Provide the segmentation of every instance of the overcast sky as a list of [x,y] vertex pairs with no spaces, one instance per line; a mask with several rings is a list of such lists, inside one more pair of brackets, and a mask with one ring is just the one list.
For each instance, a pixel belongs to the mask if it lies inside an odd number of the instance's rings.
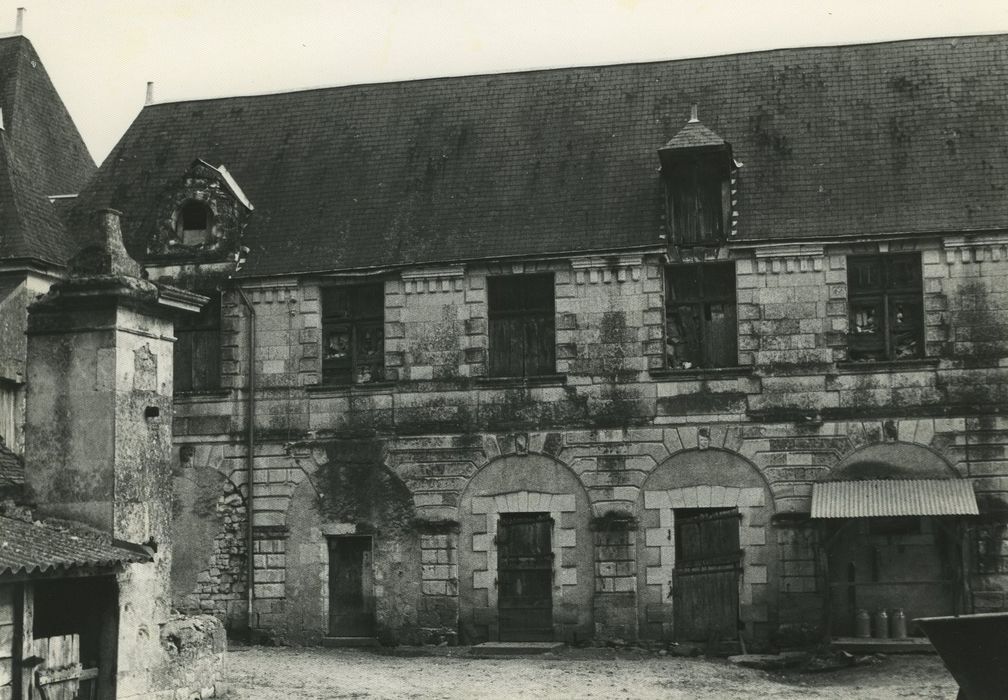
[[0,0],[0,32],[13,31],[17,6],[26,6],[25,35],[32,41],[97,162],[101,162],[143,105],[146,81],[154,80],[156,101],[289,90],[307,87],[537,68],[657,60],[796,46],[829,45],[921,37],[1008,32],[1008,3],[1004,0],[967,0],[940,2],[897,0],[760,0],[756,1],[602,0],[85,0]]

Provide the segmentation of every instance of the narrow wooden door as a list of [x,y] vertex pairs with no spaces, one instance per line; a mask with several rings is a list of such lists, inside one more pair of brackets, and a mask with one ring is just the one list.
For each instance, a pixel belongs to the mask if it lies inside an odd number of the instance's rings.
[[498,526],[497,541],[498,563],[498,611],[499,637],[501,641],[550,641],[553,637],[552,604],[553,558],[551,538],[553,522],[548,513],[521,513],[517,514],[501,514]]
[[97,674],[95,669],[84,678],[85,674],[80,662],[79,646],[79,635],[71,634],[38,639],[33,640],[33,650],[35,655],[43,660],[36,671],[36,688],[31,695],[51,700],[91,700],[95,689],[93,680]]
[[739,513],[737,509],[690,509],[675,511],[675,543],[676,563],[673,584],[673,607],[675,636],[677,641],[701,641],[738,639],[738,580],[741,563],[741,553],[739,545]]
[[339,637],[369,637],[375,634],[372,557],[372,542],[370,537],[349,536],[345,537],[333,537],[329,539],[329,635]]

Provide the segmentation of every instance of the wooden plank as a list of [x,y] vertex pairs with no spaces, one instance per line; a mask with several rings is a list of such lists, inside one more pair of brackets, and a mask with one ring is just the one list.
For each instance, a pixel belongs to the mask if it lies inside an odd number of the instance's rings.
[[[22,600],[21,651],[20,658],[23,659],[33,655],[33,638],[32,633],[34,626],[34,591],[32,582],[24,582],[22,586]],[[21,665],[21,680],[20,687],[22,700],[30,700],[34,669],[25,665]]]
[[41,638],[35,640],[30,654],[46,660],[43,665],[48,665],[50,640],[49,638]]
[[15,627],[12,623],[0,625],[0,658],[14,657]]
[[14,585],[4,585],[0,587],[0,624],[13,624],[15,613],[15,596]]

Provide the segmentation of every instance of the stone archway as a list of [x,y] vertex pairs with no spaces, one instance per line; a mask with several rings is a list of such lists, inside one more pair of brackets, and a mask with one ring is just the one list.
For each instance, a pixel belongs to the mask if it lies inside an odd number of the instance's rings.
[[[899,610],[907,619],[960,613],[967,598],[963,565],[964,527],[955,514],[975,498],[968,484],[941,454],[921,444],[895,441],[869,444],[848,453],[813,485],[812,512],[821,534],[829,632],[834,636],[854,636],[858,611]],[[921,632],[908,624],[911,635]]]
[[551,544],[553,557],[552,608],[554,639],[581,642],[593,636],[592,601],[594,586],[593,542],[590,527],[590,505],[585,489],[574,472],[553,458],[537,454],[503,456],[486,464],[469,482],[460,499],[459,571],[460,625],[464,640],[471,642],[499,639],[498,604],[498,527],[503,515],[542,513],[552,518]]
[[292,639],[312,641],[333,634],[330,600],[330,554],[334,540],[369,539],[369,585],[373,595],[374,635],[390,641],[415,642],[421,581],[421,556],[420,537],[415,528],[415,511],[411,494],[403,482],[381,462],[381,446],[376,440],[330,442],[314,455],[315,469],[293,492],[286,515],[287,537],[282,558],[284,602],[276,623]]
[[674,582],[676,578],[676,514],[724,510],[738,519],[738,545],[744,553],[738,578],[738,618],[750,638],[766,639],[774,599],[769,590],[775,577],[773,568],[775,539],[768,536],[770,519],[774,512],[773,496],[763,475],[753,464],[738,454],[720,449],[697,449],[677,453],[656,467],[643,484],[638,502],[643,538],[638,538],[638,561],[645,563],[638,570],[638,610],[641,636],[646,638],[675,639]]
[[904,442],[886,442],[863,446],[847,454],[819,479],[823,481],[828,481],[890,478],[945,479],[959,477],[959,473],[944,457],[934,450],[919,444]]

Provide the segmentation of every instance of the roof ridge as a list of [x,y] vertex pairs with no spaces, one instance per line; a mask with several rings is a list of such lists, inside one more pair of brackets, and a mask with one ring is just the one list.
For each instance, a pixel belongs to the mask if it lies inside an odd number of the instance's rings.
[[203,102],[214,102],[261,97],[290,95],[299,93],[331,91],[376,86],[404,85],[430,82],[471,79],[475,78],[525,75],[566,71],[684,63],[692,61],[705,61],[718,58],[732,58],[764,54],[864,47],[914,43],[949,41],[995,37],[1008,37],[1008,31],[992,31],[992,32],[957,35],[943,35],[863,42],[791,46],[660,59],[637,61],[563,65],[459,74],[426,76],[411,78],[397,78],[386,80],[317,85],[225,95],[185,98],[174,100],[155,101],[144,105],[141,111],[162,106]]

